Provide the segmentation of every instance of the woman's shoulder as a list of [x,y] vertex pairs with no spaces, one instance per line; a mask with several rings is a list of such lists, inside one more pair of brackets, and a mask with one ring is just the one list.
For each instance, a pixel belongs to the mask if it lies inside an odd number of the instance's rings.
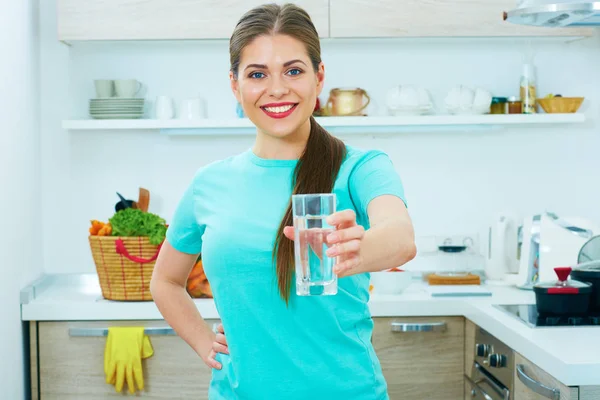
[[244,169],[244,159],[246,156],[246,151],[238,154],[233,155],[220,159],[212,161],[197,168],[194,175],[194,179],[195,181],[209,178],[214,176],[221,177],[225,174],[231,173],[234,169]]
[[343,164],[344,168],[354,169],[368,162],[373,159],[378,158],[389,158],[388,154],[382,150],[376,149],[364,149],[348,145],[346,145],[346,157]]

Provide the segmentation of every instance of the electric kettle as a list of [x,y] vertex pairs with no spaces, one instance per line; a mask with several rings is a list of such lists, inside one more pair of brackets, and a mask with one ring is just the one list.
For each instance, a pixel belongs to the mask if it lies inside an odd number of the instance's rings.
[[488,235],[488,245],[485,269],[486,279],[493,280],[505,280],[506,274],[517,273],[519,269],[519,231],[520,219],[517,215],[510,213],[504,213],[497,216],[489,228]]

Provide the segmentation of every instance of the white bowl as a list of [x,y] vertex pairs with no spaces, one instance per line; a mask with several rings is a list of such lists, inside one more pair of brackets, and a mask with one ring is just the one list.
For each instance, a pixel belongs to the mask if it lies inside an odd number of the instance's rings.
[[406,271],[396,272],[383,271],[379,272],[375,272],[371,273],[371,285],[373,285],[373,294],[401,294],[412,282],[412,276],[410,272]]
[[468,115],[472,115],[489,113],[492,97],[489,91],[479,88],[473,88],[463,85],[458,85],[450,90],[445,99],[445,105],[448,112],[459,115],[463,114]]

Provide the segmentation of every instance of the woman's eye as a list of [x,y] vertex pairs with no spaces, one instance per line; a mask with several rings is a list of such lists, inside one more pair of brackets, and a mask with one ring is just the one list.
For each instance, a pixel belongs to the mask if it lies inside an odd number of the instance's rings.
[[301,74],[302,72],[301,70],[297,68],[294,68],[290,70],[289,69],[288,73],[293,76]]
[[255,79],[259,79],[265,76],[264,75],[262,72],[254,72],[250,74],[249,77]]

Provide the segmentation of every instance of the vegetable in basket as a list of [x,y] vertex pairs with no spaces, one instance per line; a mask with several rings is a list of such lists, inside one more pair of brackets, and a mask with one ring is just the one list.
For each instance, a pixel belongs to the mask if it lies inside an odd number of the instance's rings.
[[139,209],[130,208],[126,208],[115,213],[109,220],[112,230],[112,236],[121,236],[125,237],[142,236],[148,237],[151,244],[158,245],[164,241],[166,234],[167,226],[165,220],[157,215],[149,212],[145,212]]

